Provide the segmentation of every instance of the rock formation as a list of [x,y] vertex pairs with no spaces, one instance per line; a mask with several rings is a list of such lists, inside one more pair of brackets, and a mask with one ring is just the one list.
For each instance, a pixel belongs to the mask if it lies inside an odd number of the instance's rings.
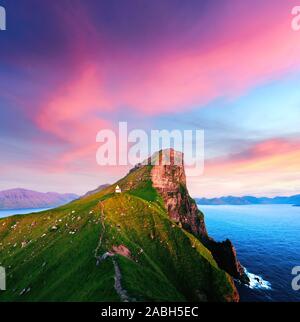
[[152,163],[151,178],[153,186],[159,193],[162,197],[166,208],[171,219],[181,224],[183,228],[196,235],[211,252],[219,267],[229,273],[232,277],[245,283],[249,283],[249,279],[245,273],[244,269],[237,258],[236,251],[231,241],[227,240],[220,243],[209,237],[206,228],[203,214],[198,208],[195,202],[190,196],[187,189],[185,170],[183,162],[183,154],[172,149],[161,151],[148,160],[148,164]]
[[[190,196],[187,189],[185,171],[183,163],[183,156],[182,154],[171,149],[172,150],[165,150],[160,152],[161,158],[158,165],[153,165],[151,172],[151,178],[153,186],[157,190],[164,200],[165,206],[169,214],[170,218],[177,222],[180,222],[184,228],[199,236],[207,236],[207,233],[204,221],[204,217],[197,207],[196,203]],[[168,163],[165,161],[170,154],[170,159]]]

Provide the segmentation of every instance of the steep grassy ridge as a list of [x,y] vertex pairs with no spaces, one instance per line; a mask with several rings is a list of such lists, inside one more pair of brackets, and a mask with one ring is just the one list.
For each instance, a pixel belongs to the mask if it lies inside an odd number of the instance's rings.
[[[7,291],[0,293],[0,301],[121,301],[120,296],[115,288],[115,269],[113,261],[118,265],[121,275],[121,284],[132,300],[143,301],[185,301],[190,300],[229,301],[236,298],[236,292],[231,279],[225,272],[219,269],[211,254],[196,237],[183,229],[169,218],[161,198],[151,184],[149,177],[150,167],[144,167],[131,173],[119,182],[122,188],[131,187],[128,191],[121,194],[114,194],[114,185],[102,191],[53,210],[31,215],[16,216],[0,220],[0,265],[7,268]],[[122,245],[131,252],[127,257],[115,253],[113,249]],[[102,255],[109,253],[106,259],[96,262]]]

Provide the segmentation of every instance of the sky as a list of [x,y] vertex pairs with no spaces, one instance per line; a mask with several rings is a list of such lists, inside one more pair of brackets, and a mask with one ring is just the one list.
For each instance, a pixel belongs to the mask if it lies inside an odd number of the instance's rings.
[[204,173],[196,177],[187,177],[190,194],[195,197],[214,197],[228,195],[250,195],[261,196],[290,195],[300,193],[300,31],[296,32],[291,27],[293,7],[300,4],[298,0],[191,0],[187,1],[175,0],[151,1],[147,0],[42,0],[0,0],[0,5],[6,8],[7,30],[0,32],[0,190],[18,187],[42,191],[72,192],[82,194],[104,183],[113,183],[128,172],[128,166],[103,167],[96,163],[96,152],[100,145],[96,141],[97,132],[105,128],[117,131],[119,121],[128,122],[129,129],[142,129],[148,132],[154,129],[205,130],[205,156]]

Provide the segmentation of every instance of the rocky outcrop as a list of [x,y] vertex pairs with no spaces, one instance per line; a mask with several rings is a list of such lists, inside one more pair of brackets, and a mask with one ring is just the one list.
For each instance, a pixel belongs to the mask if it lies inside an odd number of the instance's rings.
[[113,246],[111,252],[112,254],[116,254],[129,258],[131,258],[131,253],[129,249],[125,246],[124,245],[120,245],[118,246]]
[[[203,236],[207,236],[203,215],[199,210],[194,200],[189,195],[186,185],[186,179],[183,161],[183,155],[180,153],[173,150],[165,150],[161,152],[159,164],[153,166],[151,172],[151,178],[153,187],[159,192],[163,199],[167,210],[171,219],[182,224],[183,228],[187,229],[196,235]],[[170,154],[170,160],[166,163],[166,159]]]
[[183,154],[170,149],[161,151],[149,160],[148,163],[152,162],[151,178],[153,186],[162,197],[166,208],[171,219],[181,224],[183,228],[189,231],[198,237],[211,252],[219,267],[226,271],[234,278],[238,279],[244,283],[250,283],[242,265],[238,261],[235,249],[230,240],[220,243],[215,241],[208,236],[204,220],[204,216],[198,208],[194,200],[189,195],[186,184],[186,178],[183,160]]
[[204,240],[205,245],[211,252],[219,267],[226,271],[228,273],[234,278],[240,281],[245,284],[249,284],[250,281],[243,267],[238,260],[237,257],[236,251],[232,243],[229,239],[223,242],[217,242],[211,238]]

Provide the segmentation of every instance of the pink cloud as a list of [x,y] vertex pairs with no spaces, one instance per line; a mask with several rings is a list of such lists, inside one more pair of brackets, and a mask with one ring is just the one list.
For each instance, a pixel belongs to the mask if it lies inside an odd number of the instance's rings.
[[119,100],[148,114],[158,114],[173,111],[177,112],[190,108],[203,105],[219,97],[226,97],[231,99],[241,95],[248,90],[256,86],[283,76],[288,73],[298,71],[300,67],[300,48],[299,35],[291,30],[288,17],[278,16],[280,20],[254,33],[241,36],[217,45],[204,52],[199,44],[195,44],[194,48],[183,49],[178,51],[170,52],[159,61],[151,62],[151,71],[145,66],[145,78],[138,82],[124,84],[123,90],[119,93]]
[[223,158],[218,158],[206,161],[205,168],[205,175],[225,173],[231,174],[244,172],[249,174],[253,173],[279,171],[299,171],[300,157],[300,140],[272,139],[258,143],[246,150]]
[[[109,114],[111,119],[125,106],[141,117],[148,115],[158,115],[172,112],[181,112],[198,106],[200,107],[219,97],[233,99],[254,87],[300,69],[300,47],[299,34],[291,31],[289,12],[282,11],[283,7],[278,5],[270,15],[270,20],[265,23],[266,11],[254,14],[258,22],[256,28],[249,28],[249,20],[237,16],[234,22],[225,24],[224,39],[208,39],[204,50],[201,42],[195,42],[190,46],[167,50],[161,47],[153,48],[153,51],[141,58],[131,57],[125,49],[115,44],[101,43],[101,32],[92,26],[85,16],[90,42],[86,42],[86,36],[76,28],[78,35],[74,40],[74,48],[79,50],[76,54],[76,69],[46,97],[39,104],[34,116],[37,126],[42,130],[55,136],[67,145],[59,156],[59,164],[67,165],[79,159],[87,160],[86,166],[94,167],[94,156],[96,152],[95,135],[101,128],[113,128],[118,125],[102,116]],[[239,31],[234,31],[233,25],[239,26]],[[107,56],[107,52],[113,52],[112,57]],[[252,12],[248,19],[255,17]],[[96,57],[95,52],[99,53],[98,61]]]
[[258,143],[240,153],[235,154],[222,158],[217,158],[205,161],[205,168],[203,176],[195,178],[188,178],[190,190],[194,196],[202,196],[213,197],[231,194],[236,195],[268,195],[272,196],[280,194],[286,195],[290,195],[299,193],[300,179],[300,140],[295,140],[281,139],[279,138]]

